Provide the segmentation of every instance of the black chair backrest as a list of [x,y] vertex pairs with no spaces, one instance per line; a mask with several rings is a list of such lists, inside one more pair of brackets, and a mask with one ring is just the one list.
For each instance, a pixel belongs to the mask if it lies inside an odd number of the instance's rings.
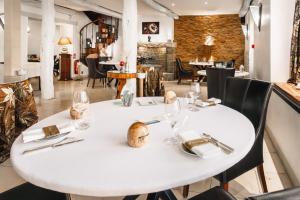
[[271,83],[266,82],[257,80],[246,79],[236,78],[227,78],[226,82],[224,99],[223,100],[223,104],[239,111],[247,117],[252,123],[256,131],[256,134],[259,134],[264,131],[265,122],[268,104],[270,96],[272,91],[272,87]]
[[233,68],[228,69],[224,68],[208,68],[206,69],[207,79],[207,84],[208,98],[210,98],[214,97],[223,100],[225,87],[225,82],[227,77],[234,77],[235,71],[235,69]]
[[181,59],[180,58],[176,58],[176,65],[177,69],[181,72],[184,71],[182,65]]
[[96,70],[98,66],[99,59],[97,58],[86,58],[87,65],[88,69],[88,77],[91,78],[96,78],[97,74],[97,71]]

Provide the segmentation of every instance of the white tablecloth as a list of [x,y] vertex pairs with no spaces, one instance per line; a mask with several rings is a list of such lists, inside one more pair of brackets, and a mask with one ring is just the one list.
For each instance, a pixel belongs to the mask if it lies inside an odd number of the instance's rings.
[[198,66],[212,66],[215,64],[212,62],[189,62],[189,65]]
[[[186,129],[195,130],[200,134],[204,132],[208,133],[235,149],[234,153],[228,155],[224,154],[210,159],[202,159],[185,154],[175,145],[166,145],[165,139],[173,136],[170,126],[165,121],[150,126],[149,143],[141,148],[132,148],[127,145],[127,128],[136,120],[149,120],[164,113],[164,103],[152,106],[138,106],[135,99],[132,107],[124,107],[113,104],[114,100],[91,104],[91,127],[84,131],[76,131],[71,134],[85,139],[84,141],[53,149],[49,149],[25,155],[21,155],[24,150],[42,144],[38,143],[23,144],[20,137],[14,142],[11,152],[11,158],[14,168],[18,174],[26,180],[36,185],[57,191],[74,194],[93,196],[120,196],[155,192],[189,184],[211,177],[229,168],[243,158],[253,145],[255,136],[254,129],[250,121],[240,113],[227,107],[220,105],[204,108],[197,112],[186,111],[190,117]],[[64,111],[39,122],[31,128],[41,127],[70,121],[69,112]]]
[[[243,71],[244,72],[239,71],[235,71],[235,77],[244,77],[249,76],[249,72]],[[197,75],[207,76],[206,71],[207,70],[201,70],[197,72],[199,74]]]

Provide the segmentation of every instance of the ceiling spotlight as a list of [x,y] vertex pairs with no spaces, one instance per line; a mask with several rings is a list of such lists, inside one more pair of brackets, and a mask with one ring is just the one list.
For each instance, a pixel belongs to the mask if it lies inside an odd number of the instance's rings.
[[174,6],[177,4],[173,3],[171,5],[172,7],[176,7]]
[[209,3],[206,1],[203,3],[206,5]]

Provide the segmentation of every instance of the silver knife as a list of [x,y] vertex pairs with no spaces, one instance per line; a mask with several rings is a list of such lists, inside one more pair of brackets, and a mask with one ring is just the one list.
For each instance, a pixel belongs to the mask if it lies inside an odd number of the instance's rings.
[[209,135],[205,133],[202,134],[210,140],[210,142],[211,142],[222,149],[224,152],[229,154],[235,151],[234,150],[232,147],[231,147],[221,142]]
[[29,153],[34,151],[43,149],[51,147],[52,148],[54,148],[68,144],[79,142],[85,140],[83,139],[79,139],[67,137],[55,143],[50,144],[37,147],[25,150],[24,152],[23,150],[23,154]]

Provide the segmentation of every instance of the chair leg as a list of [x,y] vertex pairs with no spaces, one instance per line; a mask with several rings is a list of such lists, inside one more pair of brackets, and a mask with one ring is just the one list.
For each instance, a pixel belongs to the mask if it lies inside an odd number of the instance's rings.
[[221,186],[224,190],[228,192],[229,188],[229,183],[224,183],[222,184],[221,185]]
[[92,88],[94,88],[95,84],[95,79],[93,79],[93,83]]
[[186,198],[188,197],[189,191],[189,185],[185,185],[183,188],[183,197]]
[[265,177],[263,164],[262,164],[258,166],[257,165],[257,169],[259,177],[263,190],[264,193],[267,193],[268,191]]
[[88,78],[87,87],[89,86],[90,78]]
[[180,84],[181,82],[181,77],[178,78],[178,83],[176,84]]

